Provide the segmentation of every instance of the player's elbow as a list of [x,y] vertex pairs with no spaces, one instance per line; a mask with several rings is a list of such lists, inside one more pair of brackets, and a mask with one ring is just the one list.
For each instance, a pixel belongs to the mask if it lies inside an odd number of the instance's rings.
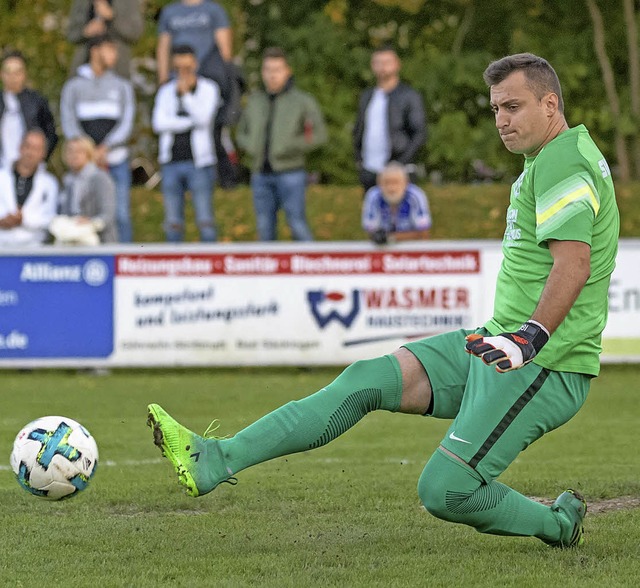
[[566,275],[573,275],[573,281],[581,288],[586,284],[591,275],[590,255],[585,256],[577,256],[572,262],[570,268],[567,268],[567,271]]

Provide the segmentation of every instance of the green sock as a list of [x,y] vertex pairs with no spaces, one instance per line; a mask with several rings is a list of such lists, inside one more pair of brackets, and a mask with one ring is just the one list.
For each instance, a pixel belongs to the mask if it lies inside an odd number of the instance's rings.
[[418,492],[427,510],[437,517],[449,521],[470,525],[480,532],[499,535],[534,536],[549,542],[554,542],[560,539],[561,529],[559,520],[551,508],[529,499],[505,485],[495,481],[486,483],[474,470],[438,449],[426,465],[418,484]]
[[329,385],[312,395],[300,400],[290,402],[263,417],[229,439],[219,441],[227,468],[234,474],[250,466],[284,455],[316,448],[326,444],[348,430],[369,412],[380,409],[394,412],[399,409],[402,391],[401,374],[397,359],[393,356],[387,355],[376,359],[359,361],[351,365]]

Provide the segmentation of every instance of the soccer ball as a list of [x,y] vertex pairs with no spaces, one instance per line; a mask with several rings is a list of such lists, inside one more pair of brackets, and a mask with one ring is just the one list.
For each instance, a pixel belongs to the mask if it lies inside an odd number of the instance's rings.
[[57,500],[74,496],[84,489],[95,472],[98,461],[98,450],[94,439],[84,427],[72,419],[58,416],[45,416],[29,423],[20,431],[15,439],[10,459],[11,466],[22,488],[36,496],[51,500]]

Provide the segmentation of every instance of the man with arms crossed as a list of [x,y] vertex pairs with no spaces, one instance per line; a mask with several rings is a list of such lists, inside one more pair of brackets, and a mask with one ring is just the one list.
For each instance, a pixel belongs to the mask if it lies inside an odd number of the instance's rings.
[[598,374],[601,334],[607,318],[607,292],[617,250],[619,219],[609,167],[583,125],[570,129],[565,121],[560,83],[549,62],[530,54],[517,54],[491,63],[485,72],[498,131],[508,151],[524,155],[524,170],[512,187],[493,317],[475,331],[458,330],[407,344],[389,356],[353,363],[332,383],[312,396],[282,406],[229,439],[204,439],[183,428],[157,405],[149,405],[149,420],[156,442],[173,464],[181,482],[192,496],[203,495],[249,466],[282,455],[319,447],[345,431],[371,410],[379,409],[454,419],[441,444],[426,465],[418,483],[418,493],[427,510],[440,519],[466,524],[483,533],[537,537],[555,547],[573,547],[582,543],[586,503],[574,489],[563,492],[551,507],[540,504],[495,480],[530,443],[572,418],[585,401],[591,378]]
[[44,243],[47,237],[47,227],[57,212],[59,188],[57,179],[45,169],[44,163],[47,152],[47,139],[42,129],[30,129],[24,135],[21,143],[19,157],[10,170],[0,168],[0,248],[7,246],[25,247],[30,246],[38,246]]

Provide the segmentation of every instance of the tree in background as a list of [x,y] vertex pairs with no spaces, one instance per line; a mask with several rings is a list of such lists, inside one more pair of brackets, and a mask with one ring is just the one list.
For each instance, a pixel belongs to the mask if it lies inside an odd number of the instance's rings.
[[[395,45],[403,61],[402,76],[423,93],[429,121],[429,141],[422,155],[428,175],[454,181],[474,180],[474,162],[480,161],[508,179],[520,171],[520,157],[504,155],[495,128],[481,74],[489,61],[509,53],[529,51],[542,55],[554,65],[563,81],[569,124],[585,123],[610,160],[619,178],[640,178],[640,74],[638,70],[637,12],[633,0],[585,0],[583,11],[574,3],[548,0],[301,0],[219,0],[232,18],[236,56],[241,60],[250,85],[259,83],[259,60],[264,47],[282,45],[290,55],[298,86],[316,96],[326,116],[330,138],[328,145],[309,162],[326,182],[355,183],[356,179],[350,136],[360,91],[373,82],[368,62],[372,48],[387,41]],[[26,55],[33,84],[49,98],[55,113],[73,49],[63,36],[71,0],[0,0],[0,46],[20,49]],[[157,12],[170,0],[146,0],[146,33],[135,49],[136,83],[140,108],[136,134],[139,151],[153,159],[156,141],[151,132],[146,106],[155,91],[153,76]]]

